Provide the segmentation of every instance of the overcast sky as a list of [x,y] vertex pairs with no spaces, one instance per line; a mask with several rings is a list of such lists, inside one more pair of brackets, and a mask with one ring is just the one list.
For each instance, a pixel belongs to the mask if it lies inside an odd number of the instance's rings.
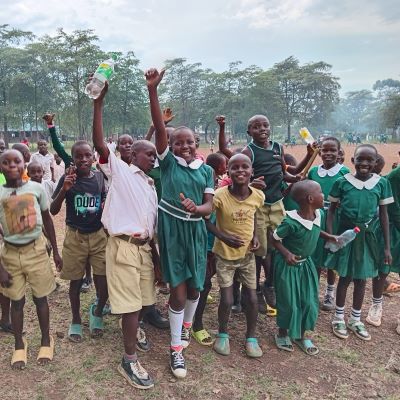
[[291,55],[296,56],[302,62],[325,61],[333,65],[333,73],[340,78],[343,93],[351,90],[370,89],[376,80],[388,78],[400,79],[400,0],[336,0],[203,0],[197,1],[185,0],[84,0],[1,0],[0,24],[6,23],[13,27],[29,30],[38,35],[55,33],[58,27],[63,27],[66,31],[94,28],[100,39],[100,46],[105,50],[133,50],[140,61],[143,69],[153,66],[161,66],[164,59],[184,56],[191,62],[201,62],[204,66],[219,71],[225,70],[230,61],[242,60],[245,66],[253,64],[267,68]]

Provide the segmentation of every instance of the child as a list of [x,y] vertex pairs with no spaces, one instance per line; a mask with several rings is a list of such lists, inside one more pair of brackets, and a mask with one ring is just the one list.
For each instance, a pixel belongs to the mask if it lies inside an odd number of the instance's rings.
[[55,183],[54,174],[54,156],[48,152],[48,145],[46,140],[42,139],[37,142],[38,151],[32,154],[31,161],[36,160],[42,164],[44,170],[44,174],[43,179],[46,180],[51,180]]
[[314,329],[318,315],[318,277],[315,266],[311,257],[317,245],[318,239],[321,236],[328,240],[336,241],[336,238],[322,231],[320,226],[321,220],[320,210],[323,206],[323,195],[319,184],[309,180],[304,180],[293,185],[291,195],[299,206],[298,210],[288,211],[286,217],[273,233],[273,244],[278,252],[274,257],[275,269],[275,274],[274,278],[277,298],[277,324],[280,332],[274,337],[278,348],[287,351],[293,351],[293,346],[290,337],[307,354],[311,356],[318,354],[319,350],[310,339],[304,338],[304,331]]
[[146,77],[150,100],[151,114],[155,129],[155,140],[161,172],[161,179],[163,192],[159,207],[158,234],[164,281],[170,283],[169,313],[171,336],[170,359],[170,366],[174,375],[179,378],[184,378],[187,372],[183,353],[184,346],[188,346],[190,338],[190,330],[199,298],[199,293],[203,288],[205,277],[207,246],[207,234],[203,217],[209,215],[212,210],[212,200],[214,192],[214,184],[212,168],[203,164],[202,160],[196,159],[196,142],[194,133],[187,127],[176,128],[170,137],[169,144],[158,99],[157,88],[165,72],[152,69],[146,72]]
[[344,339],[348,339],[348,333],[344,319],[344,311],[347,289],[352,280],[354,284],[353,300],[350,318],[347,326],[358,338],[369,341],[371,337],[360,319],[365,290],[366,279],[377,277],[379,260],[375,227],[377,221],[376,210],[379,206],[379,221],[381,225],[384,239],[384,263],[391,264],[390,241],[387,205],[393,202],[392,192],[388,181],[372,172],[376,162],[377,154],[376,147],[365,144],[357,147],[352,160],[356,170],[355,174],[347,174],[335,181],[328,199],[331,201],[327,218],[327,232],[333,232],[333,220],[340,204],[340,210],[337,234],[342,234],[345,230],[357,227],[361,230],[353,241],[335,253],[328,255],[326,265],[335,269],[339,276],[336,298],[336,309],[332,324],[333,333],[338,337]]
[[57,185],[60,179],[65,173],[65,164],[64,162],[58,154],[54,154],[55,163],[54,168],[54,172],[55,184]]
[[120,160],[109,150],[104,141],[102,117],[103,101],[108,89],[108,83],[94,103],[93,130],[93,143],[100,156],[99,162],[103,169],[104,165],[112,179],[103,212],[102,222],[109,235],[106,250],[106,271],[110,301],[113,313],[122,315],[122,328],[124,347],[124,354],[118,368],[121,375],[133,386],[140,389],[151,389],[154,385],[154,381],[139,362],[136,354],[137,336],[141,333],[138,324],[140,310],[155,303],[154,271],[153,260],[157,262],[153,236],[156,225],[157,209],[157,198],[153,182],[146,174],[153,168],[156,154],[154,145],[144,140],[135,142],[127,135],[120,137],[118,149],[121,155]]
[[[398,167],[391,171],[386,177],[390,184],[393,194],[394,202],[388,205],[388,213],[390,225],[391,255],[392,253],[392,264],[389,265],[381,259],[378,266],[379,275],[373,278],[373,292],[372,303],[365,321],[374,326],[380,326],[382,317],[383,307],[383,295],[386,284],[386,279],[390,272],[400,273],[400,167]],[[384,245],[382,231],[381,227],[379,225],[376,233],[380,248],[380,253],[383,254]],[[391,285],[395,288],[397,284],[393,283]]]
[[345,152],[343,148],[341,147],[338,153],[337,162],[340,164],[344,165],[345,159]]
[[233,287],[235,271],[243,285],[242,290],[246,299],[246,313],[247,327],[245,348],[246,354],[250,357],[262,357],[262,351],[255,337],[255,332],[258,313],[256,291],[256,266],[253,252],[258,248],[258,241],[255,232],[255,211],[264,205],[264,195],[262,191],[249,187],[252,170],[251,160],[244,154],[236,154],[229,160],[228,169],[232,182],[232,186],[226,186],[216,191],[214,199],[214,204],[217,220],[216,227],[208,220],[207,227],[216,237],[213,250],[216,255],[216,267],[221,296],[218,312],[219,330],[214,345],[214,350],[218,353],[224,355],[230,355],[229,337],[227,327],[233,300]]
[[18,151],[23,155],[24,163],[24,170],[22,178],[22,181],[25,182],[29,181],[29,177],[27,173],[27,167],[29,163],[31,160],[31,154],[29,149],[27,145],[23,143],[17,143],[13,144],[12,149],[14,149]]
[[[340,143],[338,138],[328,136],[321,139],[319,154],[322,160],[322,165],[312,167],[308,174],[308,179],[318,182],[321,186],[324,197],[324,206],[321,212],[321,229],[326,231],[326,214],[329,207],[329,202],[328,197],[333,185],[336,180],[350,172],[348,168],[337,162],[337,159],[340,148]],[[335,281],[336,277],[333,269],[328,268],[327,273],[327,285],[323,301],[320,308],[325,311],[332,311],[335,307]],[[322,268],[326,268],[325,261],[328,252],[324,249],[325,244],[324,240],[320,238],[313,256],[314,263],[318,270],[319,277]],[[338,212],[333,225],[333,233],[337,231],[338,217]]]
[[[203,291],[201,291],[197,308],[195,314],[191,333],[194,339],[200,344],[204,346],[211,346],[213,343],[211,336],[203,326],[203,315],[209,294],[212,287],[212,278],[216,272],[216,260],[215,255],[212,251],[214,244],[215,237],[213,233],[208,230],[207,245],[207,259],[206,274]],[[221,176],[225,174],[227,169],[226,158],[222,153],[211,153],[206,160],[206,164],[212,167],[214,171],[215,183],[215,190],[218,186],[218,176]],[[216,218],[215,213],[212,213],[210,217],[210,223],[215,225]]]
[[48,201],[48,205],[50,205],[55,188],[55,183],[50,180],[43,180],[44,170],[42,165],[38,161],[34,161],[27,165],[27,173],[30,179],[34,182],[41,184],[46,193],[46,197]]
[[54,252],[53,257],[57,269],[61,270],[62,262],[58,252],[54,228],[49,212],[47,200],[43,188],[35,182],[23,183],[22,178],[24,170],[24,161],[21,153],[15,150],[10,150],[3,153],[0,157],[0,165],[6,179],[6,184],[0,188],[0,221],[4,231],[4,245],[1,256],[0,269],[0,282],[4,296],[11,298],[11,317],[15,340],[15,349],[11,362],[11,366],[16,369],[24,369],[27,362],[27,342],[23,335],[23,312],[25,300],[26,283],[30,282],[41,331],[41,347],[37,359],[39,364],[45,364],[52,360],[54,352],[54,340],[49,334],[49,309],[47,301],[47,297],[56,287],[53,273],[42,234],[42,225],[47,230]]
[[66,173],[60,180],[54,192],[50,210],[53,216],[58,214],[65,199],[66,202],[66,230],[62,253],[63,257],[63,268],[61,272],[61,279],[70,280],[69,293],[72,315],[72,321],[69,327],[68,336],[69,340],[76,343],[82,341],[82,328],[80,312],[80,292],[87,262],[92,266],[94,282],[98,298],[97,306],[93,303],[89,308],[89,327],[91,338],[102,337],[104,327],[103,322],[103,309],[108,298],[105,261],[105,251],[107,240],[101,221],[102,213],[102,204],[105,197],[104,179],[101,172],[91,170],[93,155],[91,146],[85,141],[76,141],[72,147],[71,151],[74,167],[69,167]]

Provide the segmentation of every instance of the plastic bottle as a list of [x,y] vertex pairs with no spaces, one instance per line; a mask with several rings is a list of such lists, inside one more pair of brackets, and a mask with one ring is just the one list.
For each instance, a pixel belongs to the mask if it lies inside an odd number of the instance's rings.
[[85,94],[87,94],[90,98],[94,99],[98,98],[104,86],[106,81],[110,79],[114,71],[114,67],[117,57],[114,53],[111,58],[102,62],[96,70],[92,79],[88,84],[85,89]]
[[334,243],[335,242],[326,242],[325,247],[327,249],[334,253],[345,246],[349,243],[356,238],[356,236],[360,231],[361,230],[357,227],[353,228],[355,229],[351,229],[347,230],[341,234],[338,238],[338,242]]
[[304,127],[300,129],[299,133],[301,137],[307,144],[311,144],[315,142],[315,140],[307,128]]

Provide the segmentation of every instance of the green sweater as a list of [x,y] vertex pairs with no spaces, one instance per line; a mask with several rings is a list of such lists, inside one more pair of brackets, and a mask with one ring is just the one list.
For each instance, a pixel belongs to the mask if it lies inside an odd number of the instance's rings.
[[50,127],[49,126],[49,131],[53,146],[54,149],[58,155],[63,161],[65,164],[65,168],[69,167],[73,161],[71,156],[66,152],[63,145],[60,141],[56,133],[56,130],[54,126]]

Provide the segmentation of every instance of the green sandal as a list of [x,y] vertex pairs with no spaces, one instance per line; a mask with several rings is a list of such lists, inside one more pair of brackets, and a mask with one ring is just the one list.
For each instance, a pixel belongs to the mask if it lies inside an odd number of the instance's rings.
[[281,337],[276,334],[275,337],[275,343],[278,349],[283,350],[289,352],[293,352],[294,350],[292,343],[289,336]]
[[294,343],[304,352],[308,355],[311,356],[316,356],[319,352],[319,350],[313,343],[310,339],[293,339]]
[[245,347],[246,355],[251,358],[258,358],[262,356],[264,354],[263,353],[260,347],[256,338],[247,338]]
[[192,330],[191,334],[194,339],[201,345],[206,346],[212,346],[214,342],[214,341],[208,332],[204,329],[198,331],[197,332]]
[[217,333],[213,348],[219,354],[224,355],[228,355],[230,354],[229,335],[225,333]]
[[[82,341],[83,335],[82,328],[81,324],[70,324],[68,332],[68,338],[71,342],[75,343],[79,343]],[[79,338],[79,339],[77,338],[78,336]]]
[[[94,314],[95,308],[96,310],[96,305],[92,304],[89,308],[89,326],[90,334],[92,338],[97,338],[102,336],[104,327],[103,321],[102,317],[95,316]],[[96,330],[97,332],[94,331]]]

